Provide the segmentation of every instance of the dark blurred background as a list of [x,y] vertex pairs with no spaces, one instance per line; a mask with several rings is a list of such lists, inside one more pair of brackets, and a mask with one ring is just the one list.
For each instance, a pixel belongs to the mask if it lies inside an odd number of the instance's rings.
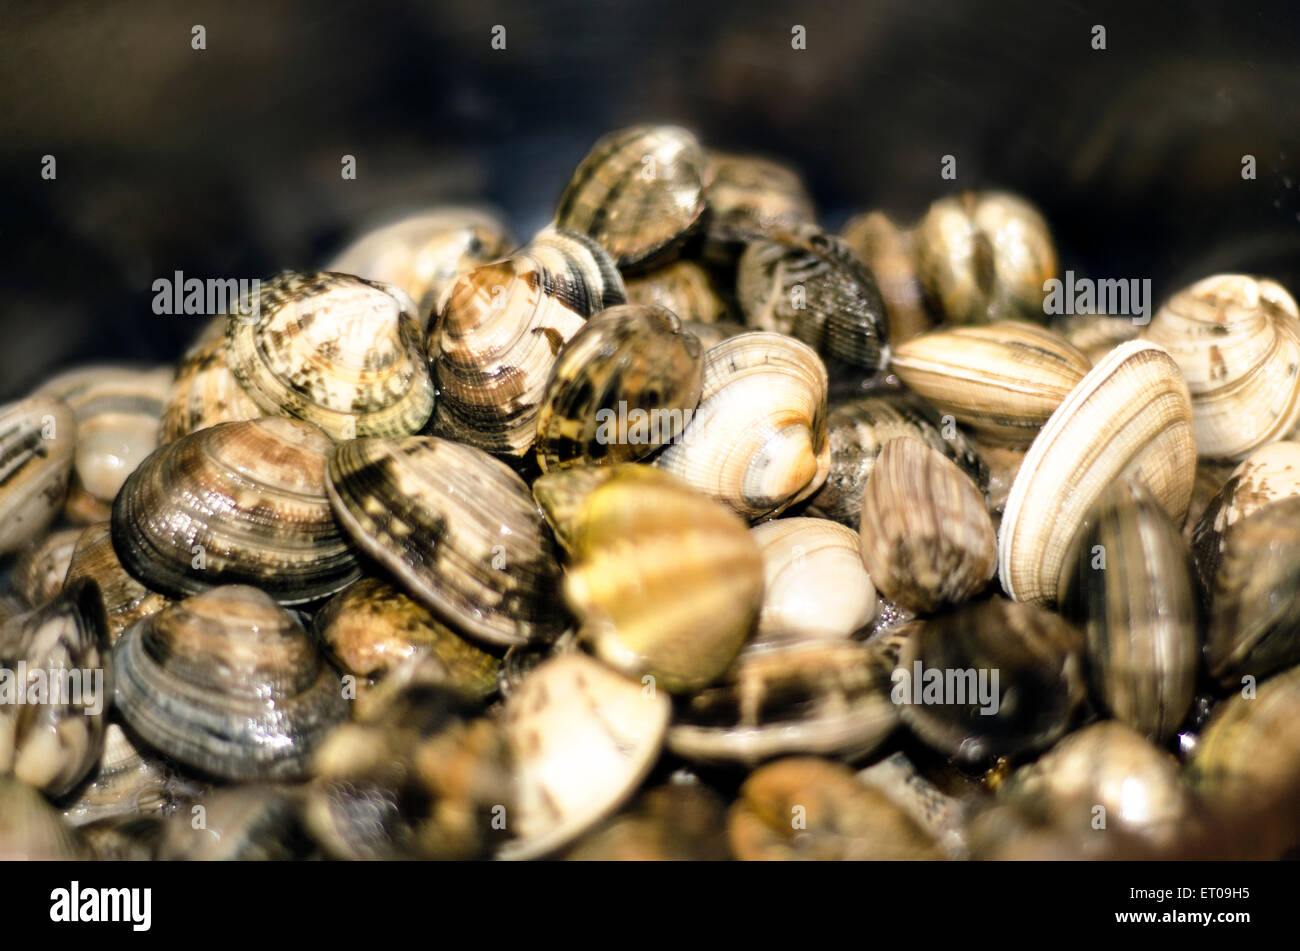
[[[792,161],[805,172],[827,225],[838,227],[850,212],[879,207],[909,219],[953,187],[1004,186],[1023,192],[1043,206],[1069,268],[1103,277],[1151,277],[1157,300],[1187,281],[1218,269],[1266,272],[1300,292],[1300,9],[1294,0],[1163,4],[922,0],[636,3],[512,0],[441,0],[437,2],[55,2],[0,3],[0,399],[20,395],[53,369],[89,359],[173,360],[198,327],[195,318],[154,316],[151,283],[180,269],[189,277],[260,277],[284,267],[317,266],[359,228],[437,201],[484,201],[502,209],[522,238],[546,222],[568,174],[601,132],[646,119],[688,124],[715,148],[759,151]],[[957,156],[958,182],[939,180],[943,154]],[[1241,180],[1241,156],[1257,157],[1258,180]],[[341,180],[340,157],[356,155],[357,180]],[[57,181],[39,177],[45,154],[57,159]],[[806,27],[807,50],[791,49],[791,27]],[[192,25],[205,26],[207,50],[191,49]],[[1107,49],[1092,50],[1092,25],[1105,25]],[[491,49],[492,27],[505,25],[507,49]]]

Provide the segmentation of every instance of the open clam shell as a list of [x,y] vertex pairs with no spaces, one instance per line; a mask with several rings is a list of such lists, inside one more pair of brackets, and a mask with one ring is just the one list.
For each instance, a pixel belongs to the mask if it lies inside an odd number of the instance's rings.
[[47,397],[36,397],[0,407],[0,555],[14,552],[46,530],[58,515],[67,495],[76,446],[76,421],[72,410],[63,402]]

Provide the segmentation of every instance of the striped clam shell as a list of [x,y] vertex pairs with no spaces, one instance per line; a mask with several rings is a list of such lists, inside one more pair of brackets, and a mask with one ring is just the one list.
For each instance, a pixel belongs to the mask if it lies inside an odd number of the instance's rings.
[[250,398],[267,414],[290,416],[313,423],[334,438],[402,435],[418,431],[427,422],[434,406],[434,391],[421,344],[420,323],[412,300],[398,288],[339,273],[286,271],[261,283],[247,314],[231,313],[226,329],[226,354],[229,368]]
[[76,420],[71,409],[61,401],[46,397],[37,397],[0,406],[0,555],[14,552],[45,531],[55,519],[64,504],[73,467],[76,443]]
[[219,586],[174,604],[130,627],[114,646],[116,705],[128,725],[151,747],[180,762],[214,776],[237,781],[298,778],[305,774],[311,754],[332,728],[348,716],[340,678],[322,658],[310,636],[295,617],[258,589],[240,585]]
[[552,638],[563,626],[556,602],[559,567],[546,526],[523,480],[502,462],[470,446],[435,437],[410,437],[398,440],[366,439],[337,444],[329,460],[328,492],[338,520],[356,544],[404,583],[410,593],[451,627],[491,644],[504,646]]
[[711,324],[727,320],[731,314],[731,308],[708,272],[695,261],[679,260],[643,275],[626,278],[625,284],[628,303],[661,307],[675,314],[684,322]]
[[742,252],[745,242],[756,237],[814,222],[815,211],[811,197],[798,172],[783,164],[761,156],[721,153],[710,149],[708,156],[711,179],[707,194],[709,211],[704,252],[707,257],[720,262],[732,261]]
[[82,578],[88,578],[96,583],[99,598],[105,612],[110,643],[114,643],[124,630],[136,621],[159,611],[170,602],[168,598],[147,588],[128,573],[119,560],[113,545],[110,521],[105,521],[87,527],[79,531],[67,570],[66,583],[70,585]]
[[1195,472],[1195,447],[1190,399],[1176,363],[1162,348],[1146,342],[1132,341],[1115,348],[1083,378],[1039,432],[1020,467],[1004,511],[999,535],[999,573],[1004,591],[1015,600],[1054,603],[1067,546],[1086,515],[1110,484],[1131,476],[1143,480],[1156,501],[1176,520],[1181,520],[1189,504]]
[[668,259],[702,222],[707,208],[705,192],[710,180],[709,164],[703,148],[689,131],[675,126],[637,126],[613,132],[599,140],[578,167],[560,199],[555,218],[556,227],[591,235],[611,254],[620,268],[647,268]]
[[679,319],[667,310],[639,305],[619,305],[597,313],[574,335],[558,355],[537,414],[537,459],[542,471],[582,464],[612,464],[639,459],[679,436],[700,399],[703,357],[698,339],[682,330]]
[[1179,365],[1191,393],[1195,435],[1199,454],[1213,458],[1240,458],[1261,445],[1285,436],[1300,420],[1300,312],[1293,297],[1276,282],[1239,274],[1221,274],[1203,279],[1179,292],[1163,305],[1142,333],[1142,338],[1166,348]]
[[727,339],[706,353],[700,404],[681,437],[658,457],[655,464],[751,521],[774,516],[815,493],[826,479],[830,463],[826,429],[828,376],[823,362],[806,344],[778,333],[752,332]]
[[846,242],[809,224],[794,230],[774,233],[751,242],[739,261],[737,273],[737,294],[746,324],[754,329],[787,333],[813,347],[819,354],[873,371],[887,360],[888,327],[884,303],[872,273]]
[[113,506],[112,544],[125,569],[148,588],[172,597],[184,597],[221,584],[250,584],[260,587],[283,605],[313,602],[341,590],[360,576],[356,558],[334,519],[325,491],[325,471],[331,444],[324,432],[307,422],[279,417],[266,417],[256,420],[225,423],[190,434],[156,451],[133,473]]
[[891,366],[905,384],[932,404],[942,414],[948,414],[987,438],[1012,445],[1028,445],[1044,422],[1092,367],[1088,359],[1061,337],[1041,326],[1020,321],[1000,321],[989,325],[954,328],[927,333],[895,346]]
[[162,413],[158,444],[166,444],[192,432],[224,422],[247,420],[266,415],[241,386],[227,364],[224,332],[185,356],[178,366]]
[[63,586],[77,540],[81,533],[81,528],[70,528],[52,532],[28,546],[15,561],[11,577],[12,588],[28,606],[33,608],[43,606],[55,597]]

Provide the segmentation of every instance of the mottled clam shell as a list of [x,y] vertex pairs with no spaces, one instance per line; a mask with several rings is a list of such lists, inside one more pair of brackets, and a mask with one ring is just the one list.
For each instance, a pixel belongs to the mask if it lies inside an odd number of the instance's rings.
[[586,655],[573,653],[551,659],[531,673],[507,701],[503,726],[514,760],[518,801],[511,827],[517,837],[500,850],[502,858],[531,858],[557,851],[613,813],[643,781],[658,758],[671,713],[667,694],[628,680]]
[[750,531],[760,548],[764,566],[764,598],[758,628],[758,637],[781,635],[812,638],[847,637],[867,625],[876,615],[877,600],[875,588],[864,564],[859,534],[844,526],[823,518],[781,518],[757,526]]
[[828,381],[824,364],[808,346],[782,334],[753,332],[728,339],[706,353],[700,404],[680,439],[661,453],[655,464],[751,521],[771,517],[814,494],[826,479],[830,463],[826,427]]
[[812,346],[819,354],[874,371],[886,362],[888,331],[885,306],[871,271],[843,240],[809,225],[793,231],[777,233],[750,243],[741,258],[737,269],[737,294],[746,324],[754,329],[786,333]]
[[638,305],[619,305],[597,313],[570,339],[557,358],[537,414],[536,458],[543,472],[575,465],[606,465],[637,460],[679,437],[700,399],[704,355],[696,337],[681,330],[679,318],[666,310]]
[[685,693],[710,683],[727,668],[752,630],[761,606],[764,570],[758,546],[742,521],[721,505],[702,496],[661,472],[654,478],[619,473],[584,498],[572,538],[572,558],[564,579],[564,597],[580,623],[579,634],[607,664],[633,678],[649,677],[660,690]]
[[137,746],[123,728],[115,723],[109,723],[105,732],[103,753],[95,769],[70,799],[61,805],[63,816],[72,825],[79,827],[94,823],[144,816],[164,816],[176,813],[189,799],[202,793],[202,786],[178,775],[173,767]]
[[1005,319],[1044,321],[1045,283],[1057,276],[1057,256],[1048,226],[1040,214],[1024,199],[1005,192],[967,192],[935,201],[914,231],[917,267],[931,309],[953,323],[981,323]]
[[732,310],[707,270],[693,261],[679,260],[643,275],[627,278],[625,282],[628,303],[661,307],[675,314],[685,323],[715,324],[728,321]]
[[711,180],[707,193],[709,213],[703,254],[720,263],[731,263],[743,251],[745,242],[753,238],[815,222],[815,210],[812,199],[798,172],[793,168],[764,157],[723,153],[710,150],[708,156]]
[[1000,321],[986,326],[960,327],[925,334],[895,346],[891,366],[905,384],[924,398],[942,414],[949,414],[984,437],[1012,445],[1028,445],[1046,420],[1092,367],[1086,356],[1049,329],[1021,321]]
[[625,128],[601,138],[579,165],[559,201],[555,218],[556,227],[588,234],[609,251],[621,269],[649,268],[670,258],[702,221],[707,208],[705,194],[711,175],[706,154],[691,132],[678,127],[662,125]]
[[398,286],[413,300],[422,319],[427,320],[440,296],[455,278],[476,266],[498,259],[515,247],[515,242],[504,222],[496,214],[480,208],[448,206],[413,214],[363,233],[335,255],[324,270],[357,275],[368,280]]
[[812,498],[808,511],[838,522],[857,531],[860,525],[863,493],[880,452],[888,441],[899,436],[910,436],[922,441],[954,462],[983,489],[988,484],[989,472],[979,453],[955,424],[946,425],[929,405],[912,394],[904,392],[864,396],[831,408],[827,420],[830,467],[825,484]]
[[48,397],[37,397],[0,406],[0,554],[7,554],[18,550],[45,531],[57,516],[65,501],[73,467],[76,442],[76,421],[72,411],[66,404]]
[[109,643],[114,643],[125,629],[138,620],[158,612],[171,601],[166,596],[148,589],[128,573],[122,565],[113,546],[110,522],[105,521],[80,530],[70,561],[65,584],[70,585],[84,577],[95,582],[98,597],[106,615]]
[[32,786],[12,776],[0,775],[0,861],[73,861],[89,858],[88,850],[74,831]]
[[77,540],[82,531],[79,527],[55,531],[31,544],[20,553],[14,564],[11,579],[12,588],[30,608],[41,607],[54,598],[62,588]]
[[913,233],[909,230],[899,227],[883,213],[876,211],[850,219],[840,236],[858,255],[873,273],[886,308],[889,330],[888,339],[895,343],[902,342],[930,329],[933,322],[924,305],[923,292],[916,270]]
[[1214,501],[1237,467],[1235,463],[1228,461],[1203,459],[1198,460],[1192,496],[1182,527],[1183,536],[1191,544],[1196,528],[1209,505]]
[[356,544],[404,583],[409,592],[454,629],[501,647],[550,638],[563,628],[563,616],[556,603],[559,569],[551,539],[525,482],[505,464],[475,448],[435,437],[410,437],[399,440],[366,439],[338,444],[330,458],[328,490],[338,520]]
[[248,396],[267,414],[295,417],[317,425],[335,439],[368,436],[399,436],[419,431],[429,418],[434,406],[434,390],[422,345],[421,326],[413,302],[401,289],[341,273],[285,271],[261,283],[248,315],[232,313],[227,324],[226,351],[228,366]]
[[238,781],[292,779],[304,776],[313,751],[348,712],[339,677],[322,658],[310,636],[297,619],[256,588],[227,584],[180,601],[130,627],[114,645],[116,705],[130,728],[151,747],[180,762],[214,776]]
[[1189,504],[1195,472],[1195,453],[1190,398],[1175,361],[1162,349],[1145,342],[1133,341],[1118,346],[1085,376],[1040,430],[1022,464],[1005,507],[999,534],[999,574],[1004,591],[1017,600],[1047,603],[1055,602],[1066,548],[1087,513],[1116,480],[1133,477],[1145,482],[1153,497],[1176,521],[1181,520]]
[[104,617],[91,582],[82,582],[69,587],[49,605],[10,619],[0,629],[0,773],[10,772],[53,798],[69,791],[93,769],[102,752],[106,713],[112,701],[114,682],[108,663],[108,648]]
[[1276,282],[1238,274],[1218,274],[1204,279],[1178,293],[1163,305],[1142,333],[1142,338],[1166,348],[1180,367],[1191,394],[1197,449],[1203,457],[1240,459],[1258,446],[1286,436],[1300,419],[1300,312],[1293,297]]
[[227,363],[224,333],[187,355],[178,366],[162,414],[159,435],[159,444],[169,443],[185,435],[220,423],[253,419],[266,415],[241,386]]
[[1158,743],[1169,739],[1185,720],[1195,693],[1201,643],[1194,572],[1187,546],[1167,512],[1139,485],[1120,485],[1101,499],[1084,523],[1065,558],[1060,590],[1061,612],[1084,630],[1092,687],[1105,708],[1118,720]]

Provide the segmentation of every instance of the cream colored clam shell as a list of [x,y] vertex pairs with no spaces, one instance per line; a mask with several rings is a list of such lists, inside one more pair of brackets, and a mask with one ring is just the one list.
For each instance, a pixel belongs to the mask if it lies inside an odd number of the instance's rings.
[[1196,462],[1190,397],[1178,367],[1167,351],[1149,342],[1131,341],[1116,347],[1080,382],[1045,424],[1026,455],[1009,495],[999,534],[999,572],[1004,591],[1018,601],[1054,603],[1066,549],[1089,509],[1115,480],[1131,476],[1142,478],[1154,497],[1177,522],[1182,520],[1191,498]]
[[863,562],[859,534],[829,519],[802,517],[773,520],[749,530],[761,550],[764,568],[764,598],[756,637],[760,639],[775,635],[793,635],[802,638],[847,637],[874,619],[877,608],[877,593]]

